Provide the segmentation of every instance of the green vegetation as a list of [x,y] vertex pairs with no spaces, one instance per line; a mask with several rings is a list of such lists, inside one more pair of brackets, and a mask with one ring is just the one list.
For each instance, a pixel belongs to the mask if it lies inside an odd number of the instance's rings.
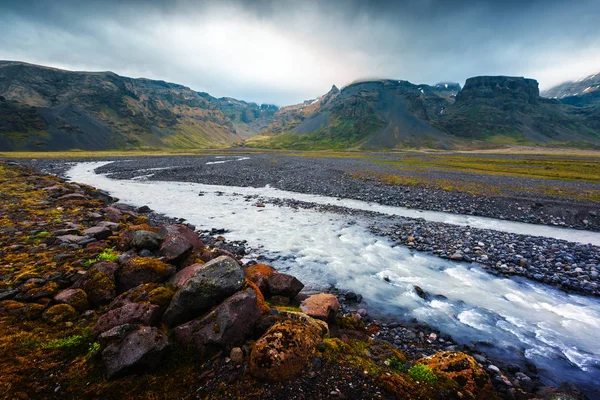
[[407,372],[407,370],[403,360],[397,357],[393,357],[385,360],[385,365],[387,365],[390,369],[396,373],[402,373]]
[[408,374],[416,381],[428,384],[433,384],[436,380],[436,376],[433,372],[429,366],[421,364],[417,364],[412,366],[408,370]]
[[117,262],[118,260],[118,254],[112,249],[104,249],[97,257],[90,259],[86,260],[84,264],[85,267],[89,267],[98,262],[105,261],[113,262]]

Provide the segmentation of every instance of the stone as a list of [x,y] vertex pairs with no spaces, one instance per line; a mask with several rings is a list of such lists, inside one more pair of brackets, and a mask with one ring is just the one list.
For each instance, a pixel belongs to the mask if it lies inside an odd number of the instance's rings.
[[93,329],[93,333],[97,335],[101,333],[109,330],[117,326],[127,324],[154,325],[160,321],[160,306],[149,304],[129,303],[121,307],[109,311],[101,316],[97,321]]
[[175,292],[170,286],[153,283],[145,283],[118,295],[108,306],[108,310],[111,310],[122,307],[129,303],[134,303],[153,304],[159,306],[163,312],[169,304]]
[[456,261],[462,261],[464,259],[462,254],[458,252],[453,254],[450,257],[451,260]]
[[80,313],[88,309],[89,306],[88,299],[86,292],[82,289],[78,288],[69,288],[71,289],[66,289],[57,294],[54,298],[55,302],[63,304],[67,304],[71,306]]
[[76,282],[73,288],[81,288],[87,293],[88,300],[93,307],[97,307],[109,303],[116,296],[115,273],[119,268],[118,264],[111,262],[99,262],[94,265],[83,277]]
[[102,210],[105,212],[106,219],[107,218],[110,222],[117,223],[120,221],[123,216],[122,212],[118,209],[114,207],[107,207]]
[[268,277],[276,273],[275,269],[265,264],[259,263],[249,267],[244,270],[246,278],[255,283],[264,295],[269,295]]
[[132,233],[131,241],[131,245],[138,251],[143,249],[154,250],[158,249],[161,243],[161,239],[159,235],[153,232],[144,230],[137,230]]
[[93,237],[98,240],[102,240],[106,239],[113,234],[112,233],[112,232],[109,228],[96,226],[97,227],[92,227],[87,229],[83,231],[83,234],[89,236]]
[[239,347],[235,347],[231,349],[230,356],[229,356],[232,362],[237,364],[241,364],[243,362],[244,358],[244,354],[243,350]]
[[245,283],[244,273],[235,260],[225,256],[221,256],[205,264],[203,268],[196,271],[175,294],[163,318],[164,322],[171,327],[184,323],[198,316],[242,288]]
[[165,238],[170,234],[177,234],[183,237],[193,246],[193,250],[196,251],[202,250],[204,248],[204,244],[198,234],[186,225],[177,224],[162,226],[160,230],[160,237]]
[[88,199],[85,195],[74,193],[70,193],[72,194],[67,194],[59,197],[58,200],[63,201],[71,201],[84,200],[88,200]]
[[335,295],[322,293],[320,294],[316,294],[311,296],[302,302],[300,306],[302,312],[314,318],[325,320],[330,320],[336,317],[335,315],[340,308],[340,304]]
[[120,224],[115,222],[107,221],[100,221],[96,226],[100,227],[104,227],[108,228],[112,230],[118,230],[120,226]]
[[178,341],[188,346],[198,349],[203,356],[221,349],[229,350],[233,347],[242,345],[247,337],[252,334],[254,326],[262,314],[257,302],[256,292],[249,288],[235,294],[224,301],[219,306],[202,318],[194,320],[179,326],[173,330],[174,335]]
[[116,284],[118,292],[123,292],[145,283],[156,283],[163,282],[175,273],[175,267],[158,259],[143,257],[132,257],[123,262],[121,267],[116,274]]
[[168,262],[176,264],[181,262],[185,260],[191,253],[193,249],[192,245],[186,238],[181,235],[177,234],[170,234],[165,237],[160,247],[159,254]]
[[430,367],[433,372],[440,378],[453,383],[457,386],[445,388],[448,392],[449,398],[459,398],[459,393],[471,393],[473,399],[480,400],[485,400],[494,398],[492,386],[489,376],[477,362],[470,356],[461,352],[447,351],[442,351],[431,356],[425,357],[415,362],[415,364],[423,364]]
[[55,324],[72,320],[77,317],[78,313],[73,307],[67,304],[59,304],[51,307],[44,312],[41,318],[48,323]]
[[133,373],[153,371],[159,364],[169,345],[169,343],[167,335],[154,327],[141,327],[125,336],[122,341],[111,343],[102,351],[102,359],[106,367],[106,372],[109,379],[118,377]]
[[274,273],[268,277],[268,281],[269,291],[271,295],[280,295],[285,296],[290,298],[294,298],[302,290],[304,286],[298,279],[293,276],[287,274],[279,273]]
[[194,275],[195,272],[203,268],[204,268],[205,264],[193,264],[180,270],[173,276],[169,279],[169,283],[170,283],[180,288],[185,284],[190,277]]
[[64,243],[73,243],[77,244],[82,242],[88,239],[89,238],[85,236],[71,235],[65,235],[61,236],[58,236],[57,239],[58,240]]
[[307,366],[309,358],[314,351],[317,344],[321,342],[321,331],[316,327],[299,320],[286,320],[275,324],[255,343],[250,356],[249,365],[249,372],[256,378],[276,382],[289,379],[300,373]]
[[45,308],[43,305],[35,303],[24,303],[12,300],[5,300],[0,302],[0,316],[14,316],[23,319],[35,319],[40,318]]

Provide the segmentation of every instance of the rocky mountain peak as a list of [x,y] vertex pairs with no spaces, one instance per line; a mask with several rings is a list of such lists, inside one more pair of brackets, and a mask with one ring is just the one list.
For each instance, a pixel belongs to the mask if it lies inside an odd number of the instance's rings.
[[533,104],[537,103],[539,99],[539,89],[537,80],[520,77],[498,76],[479,76],[467,79],[464,87],[456,96],[457,103],[479,99],[500,100],[501,99],[528,103]]

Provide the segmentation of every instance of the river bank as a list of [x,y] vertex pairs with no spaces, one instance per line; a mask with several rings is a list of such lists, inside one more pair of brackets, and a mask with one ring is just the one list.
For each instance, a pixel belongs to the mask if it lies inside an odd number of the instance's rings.
[[[513,365],[498,368],[481,353],[472,353],[478,361],[458,351],[470,351],[467,347],[456,345],[451,337],[424,325],[381,322],[360,306],[360,296],[348,292],[322,296],[330,302],[326,314],[310,305],[311,294],[297,295],[302,286],[296,279],[250,260],[242,265],[242,242],[230,243],[215,230],[196,237],[191,226],[174,224],[166,217],[149,214],[150,210],[114,202],[111,197],[91,187],[70,183],[14,165],[0,166],[3,206],[2,249],[0,323],[3,333],[0,337],[3,395],[14,398],[139,398],[173,396],[184,398],[407,398],[445,397],[490,398],[492,385],[500,396],[531,398],[536,391],[545,397],[558,392],[586,398],[573,387],[550,388],[541,383],[533,365],[527,371]],[[225,267],[246,275],[247,283],[205,316],[184,325],[174,321],[189,305],[185,302],[173,308],[197,276],[196,269],[206,271]],[[281,359],[277,370],[252,360],[275,343]],[[295,328],[291,343],[269,342],[269,337],[289,326]],[[286,372],[283,379],[258,379],[265,367],[270,377]],[[188,324],[193,324],[191,347],[185,347]],[[300,342],[301,353],[286,353]],[[250,335],[247,342],[240,341],[240,331]],[[143,380],[129,374],[146,372]],[[327,328],[328,335],[321,339],[320,329]],[[207,346],[205,335],[211,338],[211,351]],[[239,249],[237,256],[224,248]],[[264,290],[269,303],[260,300]],[[256,310],[255,321],[247,320]],[[207,317],[210,329],[204,332]],[[213,318],[220,323],[213,329]],[[326,320],[320,322],[305,315]]]

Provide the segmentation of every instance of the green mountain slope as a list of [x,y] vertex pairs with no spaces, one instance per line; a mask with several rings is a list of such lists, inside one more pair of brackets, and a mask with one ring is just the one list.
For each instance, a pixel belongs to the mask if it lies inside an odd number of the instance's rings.
[[476,145],[483,146],[513,144],[600,146],[600,136],[598,126],[598,107],[591,105],[584,110],[557,100],[539,97],[538,81],[517,77],[470,77],[462,89],[457,84],[417,85],[404,81],[382,80],[352,83],[339,91],[331,91],[320,99],[281,109],[275,114],[272,124],[258,137],[248,140],[245,145],[259,147],[304,149],[393,148],[458,148]]
[[0,61],[0,94],[4,99],[0,104],[0,114],[5,115],[17,110],[15,117],[0,123],[0,145],[2,150],[58,150],[74,148],[94,150],[124,148],[156,148],[160,147],[181,148],[224,147],[241,140],[233,123],[215,104],[185,86],[159,81],[123,77],[110,72],[73,72],[17,62]]

